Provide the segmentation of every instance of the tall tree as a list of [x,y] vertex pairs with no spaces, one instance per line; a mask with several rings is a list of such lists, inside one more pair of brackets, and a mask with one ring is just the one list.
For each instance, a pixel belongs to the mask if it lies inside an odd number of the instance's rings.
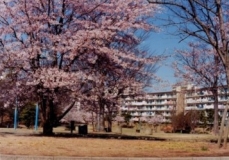
[[[39,102],[43,124],[43,133],[47,135],[53,133],[53,125],[73,107],[75,102],[85,98],[88,92],[92,90],[96,84],[104,84],[103,73],[94,66],[98,64],[103,64],[103,67],[110,69],[113,73],[122,71],[130,67],[128,65],[134,61],[148,63],[154,63],[154,59],[148,59],[137,56],[132,50],[128,50],[128,47],[122,48],[117,47],[118,42],[125,42],[127,46],[138,40],[133,31],[140,29],[146,31],[150,31],[153,27],[147,23],[148,18],[153,16],[158,9],[157,5],[149,5],[147,1],[143,0],[75,0],[8,0],[0,2],[1,13],[0,18],[0,71],[2,74],[6,72],[11,72],[11,83],[14,81],[15,87],[10,90],[10,96],[8,99],[13,101],[16,99],[21,102],[26,99]],[[62,115],[58,116],[57,111],[61,104],[66,104],[72,102],[66,111]],[[125,82],[132,85],[139,84],[133,79],[129,79]],[[134,65],[131,69],[135,69]]]
[[197,85],[206,88],[212,93],[214,101],[214,121],[213,132],[216,134],[220,133],[219,132],[218,118],[219,113],[218,104],[218,86],[222,86],[222,85],[225,81],[225,71],[221,61],[220,61],[218,56],[215,51],[209,48],[198,43],[189,43],[189,47],[185,50],[177,50],[176,53],[176,63],[175,61],[174,66],[175,72],[177,77],[180,77],[183,81]]
[[[210,46],[215,49],[216,52],[220,58],[226,71],[227,81],[227,85],[229,85],[229,48],[228,46],[229,42],[228,33],[229,13],[228,11],[229,5],[227,0],[181,0],[177,1],[169,0],[149,0],[147,1],[153,4],[161,4],[169,10],[169,14],[167,21],[171,25],[176,26],[178,30],[177,31],[178,35],[180,35],[182,40],[188,37],[193,37],[205,44]],[[224,124],[224,118],[222,121],[218,143],[219,147],[221,142],[223,132]],[[227,106],[224,113],[227,114]],[[227,135],[224,136],[227,137]]]
[[[108,123],[109,131],[112,127],[112,119],[114,115],[118,113],[118,107],[122,105],[122,99],[125,94],[131,95],[129,94],[135,95],[143,92],[144,87],[148,86],[151,79],[157,68],[156,68],[155,64],[162,59],[160,58],[154,57],[145,52],[145,53],[139,52],[141,53],[134,53],[137,55],[147,59],[154,59],[155,63],[151,64],[143,63],[145,62],[140,62],[132,61],[127,69],[117,70],[117,72],[113,72],[115,68],[106,68],[106,63],[113,63],[109,62],[102,64],[97,64],[95,68],[99,67],[100,75],[101,75],[100,79],[103,79],[102,83],[94,83],[94,88],[87,94],[93,95],[94,99],[88,98],[83,100],[82,104],[86,106],[89,104],[94,104],[97,109],[93,108],[91,109],[99,115],[101,121],[100,124],[103,124],[104,117]],[[134,80],[136,84],[130,84]],[[122,44],[122,48],[124,48],[123,46]],[[133,47],[133,49],[135,48],[137,47]],[[136,44],[137,45],[138,41]]]

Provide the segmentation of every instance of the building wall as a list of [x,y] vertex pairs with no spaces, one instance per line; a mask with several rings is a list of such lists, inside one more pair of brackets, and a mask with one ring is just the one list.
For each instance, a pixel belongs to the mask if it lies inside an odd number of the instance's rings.
[[176,107],[175,105],[176,110],[176,114],[178,114],[184,112],[185,106],[185,94],[184,90],[185,91],[183,87],[181,86],[175,88],[176,92]]

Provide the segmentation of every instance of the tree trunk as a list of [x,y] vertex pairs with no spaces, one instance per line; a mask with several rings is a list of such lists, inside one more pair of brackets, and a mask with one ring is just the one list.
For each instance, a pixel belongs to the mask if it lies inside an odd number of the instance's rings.
[[219,134],[219,128],[218,113],[218,95],[217,86],[216,88],[214,87],[213,91],[212,91],[214,99],[214,117],[213,132],[216,136],[217,135]]
[[122,134],[122,124],[118,124],[118,128],[117,126],[118,132],[120,134]]
[[97,128],[96,126],[97,130],[98,131],[100,131],[98,132],[103,131],[104,131],[104,122],[105,124],[104,117],[104,103],[102,99],[100,99],[99,102],[99,106],[98,110],[99,108],[98,112],[97,123]]
[[101,120],[100,118],[101,122],[101,124],[102,128],[101,126],[102,131],[105,131],[105,120],[104,109],[104,105],[102,105],[101,108]]
[[224,135],[224,139],[223,148],[226,149],[227,147],[227,142],[229,129],[229,122],[227,118],[226,129]]
[[45,123],[44,121],[43,128],[43,135],[50,136],[48,135],[53,135],[53,126],[51,122],[50,121],[46,121]]
[[[107,106],[108,114],[107,112],[106,118],[108,123],[107,130],[108,132],[112,132],[112,115],[111,106]],[[116,104],[112,104],[114,108],[114,106]]]
[[107,118],[108,124],[108,129],[107,127],[108,131],[108,132],[112,132],[112,117],[108,116],[108,120]]
[[227,114],[228,106],[228,104],[227,104],[224,110],[224,112],[222,118],[220,129],[219,135],[218,138],[218,142],[217,143],[219,149],[221,146],[222,139],[224,130],[224,125]]
[[55,112],[54,105],[52,99],[51,100],[43,99],[42,100],[42,105],[40,105],[41,107],[41,117],[43,125],[43,135],[48,135],[46,136],[53,135],[53,129],[56,118],[55,120]]
[[[221,146],[221,142],[223,135],[224,130],[224,126],[225,120],[227,116],[228,107],[229,103],[229,100],[227,100],[227,103],[225,108],[224,111],[221,123],[220,132],[218,139],[217,146],[218,144],[218,148],[222,147]],[[229,58],[226,54],[225,58],[226,62],[225,69],[226,67],[227,84],[227,89],[229,89]],[[227,142],[224,143],[225,147],[227,146]],[[228,134],[229,133],[224,134],[227,136]],[[227,128],[227,132],[229,131]],[[227,92],[226,95],[228,95]]]
[[0,124],[4,123],[3,122],[4,114],[1,115],[1,120]]
[[95,122],[94,117],[93,110],[91,114],[92,114],[92,123],[91,121],[92,125],[92,129],[94,133],[95,130],[95,124],[94,120]]
[[152,125],[150,124],[149,123],[145,131],[145,134],[152,135],[153,133]]
[[[229,123],[228,125],[229,121],[227,118],[227,123],[225,132],[224,137],[225,135],[224,140],[224,144],[223,145],[226,150],[227,147],[227,142],[229,131]],[[227,91],[229,88],[229,65],[228,67],[229,62],[228,61],[229,61],[229,57],[227,56],[227,65],[226,69],[227,77]],[[227,114],[229,102],[228,98],[227,98],[226,111],[225,115],[224,120],[225,121],[227,117]],[[226,91],[226,98],[228,95],[228,94]]]

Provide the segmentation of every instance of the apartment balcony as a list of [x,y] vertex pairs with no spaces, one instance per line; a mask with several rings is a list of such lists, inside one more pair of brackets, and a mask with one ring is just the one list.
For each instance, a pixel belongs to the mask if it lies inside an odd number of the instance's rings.
[[163,119],[162,121],[163,123],[170,122],[172,121],[169,119]]
[[227,102],[229,100],[227,99],[220,99],[217,101],[222,102]]
[[170,95],[165,98],[171,99],[176,98],[177,98],[176,95]]
[[[214,100],[187,100],[186,103],[194,103],[192,104],[199,103],[214,103]],[[229,100],[222,99],[219,99],[218,102],[221,103],[219,102],[223,103],[225,103]]]
[[133,118],[131,118],[130,121],[139,121],[139,118],[135,117]]
[[136,112],[143,111],[152,111],[152,109],[148,109],[144,107],[142,108],[129,108],[129,111],[138,111]]
[[226,105],[219,105],[218,108],[221,109],[225,109]]
[[140,107],[134,110],[138,111],[151,111],[152,109],[145,107]]
[[127,111],[130,110],[126,107],[121,107],[120,110],[125,111]]
[[150,117],[157,115],[154,113],[151,114],[147,116],[152,116]]
[[165,117],[171,117],[171,113],[163,113],[162,115]]
[[156,111],[169,111],[173,110],[173,106],[170,106],[156,107],[155,106],[150,108],[148,107],[135,107],[121,108],[122,111],[133,111],[140,112],[140,111],[144,112],[145,110],[145,112]]
[[[196,110],[201,110],[205,109],[203,110],[208,109],[214,109],[214,104],[212,103],[210,104],[200,104],[196,106],[196,105],[191,106],[187,106],[186,105],[185,110],[193,110],[191,109]],[[226,104],[218,104],[218,109],[223,110],[225,108]]]
[[134,112],[136,113],[131,113],[132,116],[135,117],[133,116],[140,117],[146,117],[155,116],[155,113],[150,113],[146,112],[140,113],[142,112]]
[[176,99],[176,95],[172,96],[171,95],[169,96],[165,95],[167,96],[153,96],[147,97],[148,100],[152,100],[163,99]]
[[172,105],[176,104],[176,101],[167,101],[166,104],[168,105]]
[[186,100],[186,103],[189,104],[203,103],[213,103],[214,101],[215,100],[203,99],[202,99],[188,100],[190,99]]
[[164,105],[165,104],[159,103],[155,103],[151,105],[158,106]]
[[149,114],[145,112],[141,113],[141,116],[149,116]]
[[212,94],[207,92],[203,92],[205,93],[198,93],[186,94],[185,97],[189,98],[202,97],[207,97],[212,96]]
[[196,106],[192,106],[194,107],[185,107],[186,112],[187,111],[192,110],[204,110],[204,108],[199,108]]
[[164,95],[160,97],[164,99],[170,97],[168,95]]
[[[203,110],[210,109],[214,109],[214,106],[212,105],[206,105],[202,107],[192,106],[194,107],[185,107],[185,110]],[[219,109],[224,109],[224,105],[223,107],[219,107]]]
[[192,100],[188,99],[187,101],[186,99],[186,103],[195,103],[196,101],[197,100]]
[[167,110],[172,110],[171,107],[156,107],[155,110],[162,110],[160,111]]
[[140,109],[136,108],[129,107],[129,109],[127,110],[132,111],[138,111]]
[[202,107],[205,109],[214,109],[214,105],[208,105],[206,106]]
[[136,113],[138,112],[134,113],[131,113],[132,116],[140,116],[140,113]]
[[127,105],[130,105],[139,106],[143,105],[147,105],[147,102],[143,101],[144,102],[132,102]]
[[153,109],[143,107],[142,108],[138,108],[137,111],[152,111],[154,109],[152,108]]

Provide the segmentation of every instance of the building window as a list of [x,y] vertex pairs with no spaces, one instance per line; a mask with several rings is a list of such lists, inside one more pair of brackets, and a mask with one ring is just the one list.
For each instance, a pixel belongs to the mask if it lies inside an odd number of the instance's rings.
[[149,104],[151,104],[155,101],[153,100],[148,100],[147,103]]
[[205,106],[203,104],[199,104],[198,103],[197,108],[203,108]]

